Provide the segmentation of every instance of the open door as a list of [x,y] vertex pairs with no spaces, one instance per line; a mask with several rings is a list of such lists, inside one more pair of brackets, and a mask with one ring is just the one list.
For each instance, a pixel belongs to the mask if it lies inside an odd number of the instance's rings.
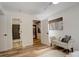
[[41,23],[41,40],[42,44],[49,45],[50,46],[49,38],[48,29],[48,20],[42,20]]

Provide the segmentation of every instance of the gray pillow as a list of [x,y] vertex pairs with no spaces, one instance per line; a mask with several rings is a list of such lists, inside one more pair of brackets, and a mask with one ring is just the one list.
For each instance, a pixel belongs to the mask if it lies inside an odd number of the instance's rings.
[[62,42],[68,43],[71,38],[71,36],[65,35],[64,39],[63,37],[61,41]]
[[67,35],[65,36],[66,38],[66,43],[68,43],[71,38],[72,37]]

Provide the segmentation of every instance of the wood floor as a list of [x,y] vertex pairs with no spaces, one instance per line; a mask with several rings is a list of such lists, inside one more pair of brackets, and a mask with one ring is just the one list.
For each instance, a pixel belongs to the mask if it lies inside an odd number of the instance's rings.
[[33,39],[33,45],[37,47],[40,46],[41,46],[41,40],[39,39]]
[[[16,49],[11,50],[3,52],[0,52],[0,57],[5,57],[18,56],[26,56],[27,57],[31,56],[33,56],[31,57],[36,56],[42,52],[40,52],[36,53],[36,51],[46,49],[49,47],[45,45],[41,45],[40,47],[28,46],[26,48]],[[41,51],[43,52],[45,51]]]
[[33,42],[34,44],[32,46],[28,46],[24,48],[22,48],[21,43],[23,42],[18,41],[14,42],[14,48],[11,50],[6,51],[4,52],[0,52],[0,57],[32,57],[45,56],[45,57],[48,56],[56,56],[54,57],[59,56],[65,56],[66,55],[65,52],[64,53],[62,48],[58,48],[57,46],[57,48],[53,47],[53,48],[49,46],[42,44],[41,45],[41,41],[38,39],[34,39]]
[[20,40],[13,40],[13,49],[18,49],[22,48],[22,41]]
[[19,49],[15,49],[4,52],[0,52],[0,57],[33,57],[46,56],[44,57],[49,56],[56,56],[54,57],[59,56],[63,56],[63,58],[66,54],[60,50],[53,49],[50,47],[46,45],[43,45],[39,46],[35,47],[37,46],[29,46],[25,48]]

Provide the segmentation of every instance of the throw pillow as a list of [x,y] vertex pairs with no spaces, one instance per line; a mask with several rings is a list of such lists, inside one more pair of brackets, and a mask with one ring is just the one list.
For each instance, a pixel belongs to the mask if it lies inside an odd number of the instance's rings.
[[68,43],[71,38],[71,36],[65,35],[64,39],[63,37],[61,41],[62,42]]

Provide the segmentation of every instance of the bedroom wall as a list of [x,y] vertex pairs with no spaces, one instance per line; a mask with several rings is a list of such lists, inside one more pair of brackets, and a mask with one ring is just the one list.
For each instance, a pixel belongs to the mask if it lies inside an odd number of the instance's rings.
[[14,18],[16,19],[12,19],[12,24],[20,24],[20,22],[21,24],[20,19]]
[[[30,45],[34,44],[33,43],[33,38],[32,29],[33,31],[32,26],[33,22],[31,21],[33,20],[31,15],[25,14],[26,13],[16,12],[10,11],[6,11],[6,15],[8,15],[11,21],[11,23],[13,18],[17,18],[21,20],[20,24],[21,30],[20,28],[21,32],[21,38],[23,47]],[[12,37],[11,33],[12,35],[12,28],[11,27],[9,28],[10,30],[11,31],[7,32],[11,34],[8,36]],[[12,26],[12,23],[11,24]],[[12,39],[11,40],[12,42]]]
[[[2,31],[2,34],[0,35],[1,37],[0,37],[0,41],[1,43],[0,43],[0,51],[4,51],[12,48],[12,34],[10,33],[12,27],[11,27],[11,24],[12,23],[10,17],[8,15],[5,14],[6,11],[3,9],[2,6],[0,5],[0,20],[1,22],[0,23],[1,24],[0,27],[2,27],[2,30],[0,29],[0,31]],[[6,38],[3,34],[7,34]],[[1,39],[3,39],[1,40]],[[1,20],[2,20],[2,21]]]
[[[60,34],[63,35],[63,34],[68,34],[68,35],[71,35],[74,42],[73,43],[74,50],[79,50],[78,44],[79,44],[79,28],[78,25],[79,25],[79,5],[76,6],[73,6],[74,7],[69,8],[62,11],[61,11],[55,14],[52,15],[49,17],[49,20],[55,19],[60,17],[63,17],[63,27],[65,28],[63,29],[62,33],[59,33]],[[51,35],[55,34],[53,33],[54,31],[49,31],[49,33]],[[55,32],[56,33],[56,32]],[[57,33],[58,33],[58,32]]]

